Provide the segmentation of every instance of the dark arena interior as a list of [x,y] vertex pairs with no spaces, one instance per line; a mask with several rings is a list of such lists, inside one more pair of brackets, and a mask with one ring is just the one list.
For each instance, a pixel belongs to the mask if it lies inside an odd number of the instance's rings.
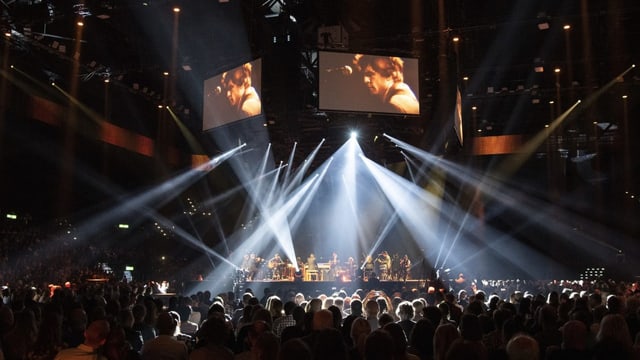
[[501,0],[478,1],[280,0],[1,0],[0,120],[0,272],[6,308],[23,296],[44,306],[60,296],[110,296],[130,294],[128,306],[153,297],[171,309],[170,299],[191,299],[211,306],[209,295],[223,294],[230,306],[250,289],[258,299],[274,293],[283,303],[302,292],[306,304],[315,298],[366,299],[370,289],[407,300],[425,298],[435,306],[438,294],[495,294],[505,303],[560,293],[635,294],[640,268],[640,169],[639,150],[640,80],[640,5],[637,1]]

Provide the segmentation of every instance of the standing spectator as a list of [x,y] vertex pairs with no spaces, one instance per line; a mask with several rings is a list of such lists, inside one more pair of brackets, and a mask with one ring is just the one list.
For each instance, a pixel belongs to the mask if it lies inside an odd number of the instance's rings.
[[398,323],[403,330],[407,339],[409,338],[414,327],[415,323],[412,319],[414,315],[414,310],[412,305],[409,301],[404,301],[397,306],[396,313],[399,319]]

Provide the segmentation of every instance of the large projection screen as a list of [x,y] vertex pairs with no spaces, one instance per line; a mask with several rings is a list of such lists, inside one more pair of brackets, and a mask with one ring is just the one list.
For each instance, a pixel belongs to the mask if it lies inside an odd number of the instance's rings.
[[262,63],[261,59],[256,59],[204,80],[203,121],[203,131],[226,125],[241,120],[262,114],[261,91],[261,83]]
[[420,115],[419,96],[419,59],[402,57],[365,54],[328,52],[319,52],[319,108],[323,110],[346,111],[416,115]]

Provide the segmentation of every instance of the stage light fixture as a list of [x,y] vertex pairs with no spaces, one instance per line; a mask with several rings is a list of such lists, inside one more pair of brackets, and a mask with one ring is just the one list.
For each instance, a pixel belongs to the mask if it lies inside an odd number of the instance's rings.
[[351,139],[356,139],[358,137],[358,133],[355,131],[351,131],[350,136]]

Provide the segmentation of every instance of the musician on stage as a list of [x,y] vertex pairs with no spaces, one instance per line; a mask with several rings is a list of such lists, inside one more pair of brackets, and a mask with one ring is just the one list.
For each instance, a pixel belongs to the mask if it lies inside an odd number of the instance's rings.
[[380,253],[376,259],[376,263],[377,265],[379,270],[380,280],[389,280],[389,273],[391,269],[391,258],[386,250],[381,253]]
[[351,280],[355,280],[356,279],[356,275],[357,265],[355,260],[353,257],[349,257],[346,263],[345,262],[347,279]]
[[243,272],[245,276],[247,276],[251,267],[251,262],[250,255],[251,254],[247,253],[243,256],[243,259],[240,267]]
[[400,265],[399,270],[400,272],[399,277],[399,281],[401,278],[401,280],[406,282],[409,277],[409,275],[411,267],[411,261],[406,253],[400,260]]
[[259,258],[257,258],[255,253],[251,253],[248,260],[247,265],[247,280],[252,281],[257,279],[259,263]]
[[300,256],[299,255],[296,259],[298,270],[294,272],[294,281],[302,281],[305,277],[305,264]]
[[365,261],[362,267],[363,269],[363,279],[368,280],[371,275],[374,271],[374,263],[372,258],[369,254],[367,257],[366,255]]
[[401,259],[398,253],[394,253],[391,258],[392,258],[391,263],[390,276],[388,276],[389,281],[390,280],[394,280],[395,281],[400,279],[400,272],[401,274],[400,267],[400,261]]
[[317,263],[315,255],[312,252],[307,259],[307,270],[311,271],[315,271],[319,268],[317,268]]
[[330,260],[329,261],[329,274],[328,272],[329,279],[336,279],[338,275],[340,265],[337,253],[333,252]]
[[278,253],[276,253],[273,258],[269,260],[268,264],[269,268],[272,272],[272,280],[277,280],[281,279],[282,275],[282,266],[285,264]]

